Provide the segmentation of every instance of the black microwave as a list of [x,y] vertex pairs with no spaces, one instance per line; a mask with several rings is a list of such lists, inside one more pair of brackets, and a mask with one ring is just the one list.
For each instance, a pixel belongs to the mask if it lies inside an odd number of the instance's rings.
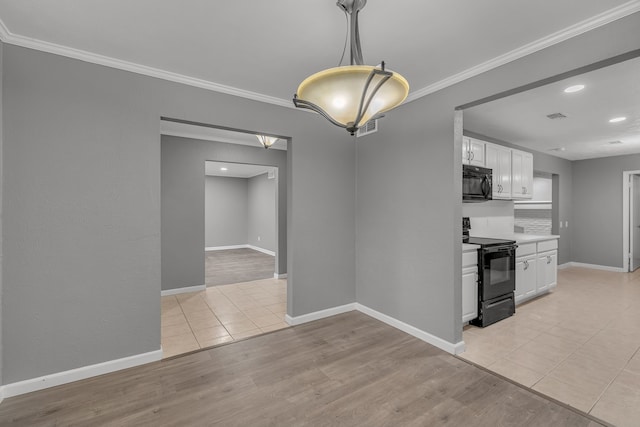
[[462,182],[463,192],[463,202],[483,202],[488,200],[492,200],[492,169],[469,165],[463,165],[463,178]]

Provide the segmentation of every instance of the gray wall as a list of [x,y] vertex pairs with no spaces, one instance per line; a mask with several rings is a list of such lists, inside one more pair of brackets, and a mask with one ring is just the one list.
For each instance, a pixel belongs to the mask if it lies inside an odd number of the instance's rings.
[[533,154],[533,167],[534,171],[541,172],[558,176],[558,186],[554,188],[553,200],[554,214],[557,215],[557,220],[569,222],[569,227],[565,228],[552,229],[552,233],[560,235],[558,251],[558,263],[563,264],[573,260],[572,248],[573,244],[573,235],[572,231],[575,227],[572,219],[573,211],[573,166],[571,161],[526,148],[521,147],[489,136],[476,133],[469,129],[464,132],[465,135],[506,146],[522,150],[527,151]]
[[248,207],[247,230],[247,240],[248,244],[275,252],[276,248],[275,230],[276,216],[275,196],[276,184],[276,179],[268,179],[268,174],[265,173],[248,179]]
[[211,176],[205,176],[205,247],[211,247],[241,245],[247,244],[248,198],[248,178],[238,178]]
[[3,291],[3,275],[2,271],[3,265],[3,250],[2,237],[3,211],[2,206],[4,182],[3,177],[3,138],[4,134],[3,125],[3,98],[3,87],[4,87],[2,75],[3,75],[3,55],[4,43],[0,42],[0,384],[3,384],[2,379],[2,368],[3,330],[3,313],[2,309],[3,305],[3,301],[2,297]]
[[[161,140],[161,155],[162,159],[161,172],[162,179],[161,198],[162,219],[161,224],[162,290],[166,290],[200,285],[204,284],[205,230],[205,161],[209,160],[227,162],[274,166],[287,173],[287,152],[280,150],[264,150],[264,148],[210,141],[199,140],[162,135]],[[287,215],[280,215],[281,211],[286,213],[287,197],[279,197],[287,194],[286,181],[281,179],[276,194],[278,201],[278,249],[276,259],[276,273],[282,274],[287,272]],[[246,245],[246,220],[245,222],[244,243]]]
[[[288,314],[296,316],[355,301],[355,193],[354,178],[355,150],[348,135],[316,115],[195,88],[15,46],[4,45],[3,69],[4,134],[3,339],[3,378],[4,384],[160,349],[161,230],[161,185],[160,116],[165,116],[290,137],[287,168],[279,172],[288,179],[288,221],[280,216],[280,228],[288,227]],[[186,140],[183,145],[195,147],[205,158],[193,157],[199,168],[200,230],[196,252],[202,256],[204,244],[204,160],[226,160],[227,148]]]
[[573,162],[574,183],[573,190],[573,204],[574,208],[573,221],[575,233],[573,237],[573,261],[592,264],[622,268],[623,264],[622,252],[623,242],[622,206],[623,202],[623,171],[640,170],[640,154],[577,161]]
[[356,293],[358,302],[451,342],[459,342],[461,338],[461,163],[461,130],[454,135],[454,107],[469,102],[637,48],[637,30],[640,26],[640,14],[636,14],[538,52],[400,107],[381,121],[379,132],[357,140],[356,265]]

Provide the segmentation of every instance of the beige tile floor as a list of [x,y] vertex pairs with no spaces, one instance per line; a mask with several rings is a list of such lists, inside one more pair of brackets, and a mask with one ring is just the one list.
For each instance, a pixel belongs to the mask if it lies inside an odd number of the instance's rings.
[[242,283],[211,287],[202,291],[162,297],[162,316],[161,339],[164,358],[220,344],[261,334],[267,332],[288,327],[284,320],[286,309],[286,280],[268,279]]
[[640,271],[632,273],[619,273],[574,267],[559,270],[557,288],[552,292],[517,307],[515,316],[485,328],[465,326],[463,336],[467,349],[460,356],[551,397],[617,426],[640,426]]

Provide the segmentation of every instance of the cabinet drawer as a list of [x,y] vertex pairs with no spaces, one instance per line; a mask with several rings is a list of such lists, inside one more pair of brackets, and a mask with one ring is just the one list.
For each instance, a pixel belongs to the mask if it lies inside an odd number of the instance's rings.
[[537,250],[538,252],[542,252],[557,249],[558,245],[557,239],[551,239],[553,240],[542,241],[537,243]]
[[477,250],[472,251],[468,252],[463,252],[462,257],[462,267],[477,266],[478,262],[477,254]]
[[523,244],[519,244],[517,249],[516,250],[516,255],[517,257],[534,254],[536,253],[536,243],[525,243]]

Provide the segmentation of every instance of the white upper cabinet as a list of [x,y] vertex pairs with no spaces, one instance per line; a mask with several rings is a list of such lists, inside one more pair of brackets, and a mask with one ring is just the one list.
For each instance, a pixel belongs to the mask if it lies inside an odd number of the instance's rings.
[[512,149],[490,143],[485,143],[485,167],[492,169],[493,185],[493,199],[512,199],[511,154]]
[[485,142],[472,138],[467,137],[463,137],[462,154],[462,158],[463,164],[467,164],[484,167],[485,165]]
[[512,199],[531,199],[533,194],[533,154],[513,149],[511,154],[512,174]]

